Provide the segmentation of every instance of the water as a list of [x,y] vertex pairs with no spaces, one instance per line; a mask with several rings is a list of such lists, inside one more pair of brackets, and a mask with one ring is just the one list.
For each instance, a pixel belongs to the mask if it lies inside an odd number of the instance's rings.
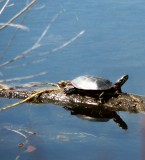
[[[144,55],[145,45],[145,37],[144,39],[145,25],[144,21],[145,13],[145,2],[142,0],[127,0],[123,1],[103,0],[89,0],[71,1],[58,0],[54,1],[38,1],[29,12],[19,17],[14,23],[22,23],[29,28],[29,31],[19,30],[14,38],[3,59],[0,59],[0,64],[18,55],[24,51],[32,47],[38,39],[48,24],[51,24],[50,28],[41,42],[41,47],[34,50],[24,58],[23,58],[0,69],[1,79],[11,78],[25,76],[42,72],[47,71],[47,75],[37,77],[18,82],[10,82],[11,85],[36,81],[45,82],[57,82],[63,80],[71,79],[79,75],[90,74],[97,75],[109,78],[113,82],[124,74],[129,74],[129,80],[122,86],[123,91],[137,94],[144,95],[145,77],[144,73],[145,61]],[[145,132],[145,128],[144,124],[145,118],[143,114],[132,114],[125,112],[118,112],[120,116],[128,126],[128,130],[124,131],[112,120],[105,122],[92,122],[81,119],[75,116],[71,116],[70,112],[61,107],[50,104],[38,105],[24,104],[19,107],[1,113],[0,120],[0,142],[0,158],[6,160],[12,157],[11,159],[53,159],[82,159],[91,160],[98,159],[102,160],[111,159],[117,160],[124,159],[144,159],[144,147],[145,143],[144,138]],[[1,22],[5,22],[25,6],[26,2],[24,0],[20,2],[14,0],[9,4],[14,4],[5,9],[1,16]],[[16,28],[8,27],[0,31],[0,45],[1,55],[6,50],[11,38],[15,34]],[[35,135],[29,135],[29,142],[25,147],[19,148],[18,145],[24,141],[24,137],[13,131],[19,129],[26,129],[38,133]],[[56,51],[52,49],[58,48],[80,33],[81,31],[85,31],[83,35],[65,47]],[[15,102],[16,100],[10,100],[1,98],[0,103],[2,107]],[[38,55],[46,52],[49,53],[40,57]],[[58,15],[54,22],[51,22],[53,18]],[[0,2],[0,6],[3,6],[4,2]],[[35,150],[28,150],[30,146]],[[28,64],[23,67],[22,64]],[[11,66],[16,68],[7,68]]]

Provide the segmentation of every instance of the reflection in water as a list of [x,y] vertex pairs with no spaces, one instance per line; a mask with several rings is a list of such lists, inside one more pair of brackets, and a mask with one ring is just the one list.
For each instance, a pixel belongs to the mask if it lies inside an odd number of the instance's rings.
[[142,160],[144,160],[145,158],[145,117],[143,116],[141,120],[141,148],[142,156]]
[[79,106],[77,107],[63,107],[66,109],[70,111],[72,116],[73,115],[74,115],[84,120],[86,120],[98,122],[106,122],[110,120],[111,119],[118,124],[118,126],[125,130],[129,129],[128,128],[127,124],[123,121],[121,117],[114,111],[111,111],[102,107],[97,108],[95,107],[85,107]]

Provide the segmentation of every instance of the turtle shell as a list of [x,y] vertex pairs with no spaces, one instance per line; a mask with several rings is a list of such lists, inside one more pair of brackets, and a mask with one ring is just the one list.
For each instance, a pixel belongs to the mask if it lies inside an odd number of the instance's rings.
[[87,76],[81,76],[76,78],[71,81],[72,85],[76,88],[84,90],[107,90],[113,87],[113,83],[106,79],[99,77],[94,76],[90,76],[86,75]]

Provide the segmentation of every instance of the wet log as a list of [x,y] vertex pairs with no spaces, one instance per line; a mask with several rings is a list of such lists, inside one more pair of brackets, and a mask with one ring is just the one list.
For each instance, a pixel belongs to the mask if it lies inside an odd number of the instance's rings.
[[[28,100],[27,102],[32,103],[51,103],[62,106],[65,106],[70,109],[71,108],[75,108],[79,106],[79,107],[86,108],[95,108],[96,110],[101,108],[106,109],[112,111],[126,111],[136,113],[145,111],[145,97],[131,94],[127,93],[122,93],[120,94],[116,97],[112,97],[108,99],[109,100],[104,103],[100,103],[100,100],[96,98],[88,96],[86,96],[78,94],[73,94],[69,95],[65,94],[64,89],[63,87],[60,88],[56,87],[54,88],[44,89],[43,88],[41,93],[37,94]],[[8,88],[2,88],[0,91],[0,97],[9,98],[23,99],[27,98],[32,95],[38,92],[38,90],[20,90]]]

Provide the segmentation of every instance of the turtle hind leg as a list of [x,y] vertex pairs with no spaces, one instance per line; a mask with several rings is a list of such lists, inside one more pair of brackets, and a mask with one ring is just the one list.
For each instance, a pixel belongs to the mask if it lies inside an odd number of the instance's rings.
[[99,99],[101,103],[105,103],[106,102],[111,98],[115,96],[116,96],[116,94],[108,93],[107,94],[104,92],[103,92],[99,95]]
[[107,100],[104,92],[103,92],[99,95],[99,99],[101,103],[105,103]]
[[73,87],[70,86],[68,87],[64,87],[64,91],[66,95],[75,94],[76,93],[76,89],[72,86]]

